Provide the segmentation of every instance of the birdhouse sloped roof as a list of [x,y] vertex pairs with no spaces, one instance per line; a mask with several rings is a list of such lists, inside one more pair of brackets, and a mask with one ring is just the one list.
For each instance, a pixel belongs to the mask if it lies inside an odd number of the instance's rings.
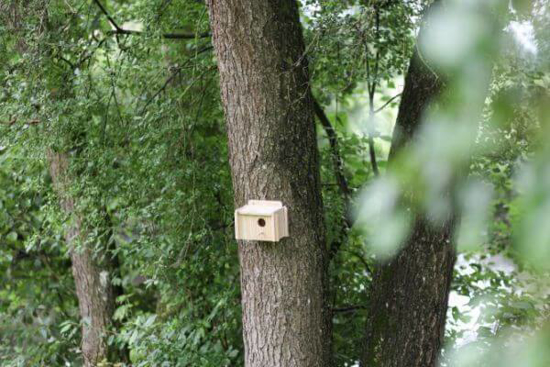
[[269,201],[249,200],[248,204],[242,207],[237,209],[236,212],[241,215],[264,216],[268,216],[273,214],[277,212],[283,208],[282,202],[276,201]]

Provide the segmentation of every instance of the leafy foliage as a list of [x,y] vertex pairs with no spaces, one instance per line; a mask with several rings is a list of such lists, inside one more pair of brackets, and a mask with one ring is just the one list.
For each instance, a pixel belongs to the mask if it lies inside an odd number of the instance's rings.
[[[47,151],[65,152],[70,159],[71,188],[87,239],[97,253],[118,259],[119,268],[113,284],[122,288],[114,315],[115,327],[107,338],[110,345],[128,349],[132,366],[240,366],[243,362],[239,268],[233,232],[233,199],[215,60],[210,44],[207,10],[200,0],[138,1],[11,0],[0,5],[0,184],[0,363],[7,366],[44,365],[80,365],[80,321],[64,230],[71,221],[59,208],[48,170]],[[548,150],[546,143],[550,87],[547,1],[537,0],[532,11],[502,12],[502,22],[532,22],[538,53],[527,57],[509,34],[502,41],[508,52],[497,51],[494,33],[472,34],[482,41],[467,43],[460,58],[441,60],[461,92],[453,96],[445,111],[447,119],[471,128],[463,141],[455,124],[438,124],[404,161],[400,174],[419,186],[418,204],[430,208],[430,189],[450,166],[440,157],[471,167],[472,179],[457,189],[456,197],[463,205],[466,238],[454,276],[453,294],[468,297],[467,305],[450,307],[447,340],[458,348],[474,327],[480,351],[500,347],[493,337],[507,334],[508,327],[531,332],[548,320],[548,295],[545,290],[549,256],[548,213]],[[372,146],[381,172],[384,176],[399,94],[425,1],[306,0],[301,8],[314,96],[324,107],[336,135],[344,176],[353,192],[352,206],[362,207],[359,190],[375,178],[368,149]],[[354,366],[360,354],[376,245],[358,228],[345,228],[344,219],[349,205],[338,184],[333,163],[333,150],[324,131],[319,129],[321,172],[329,244],[340,244],[330,266],[335,361],[338,366]],[[472,118],[469,93],[478,93],[478,81],[469,72],[490,56],[495,58],[489,92],[480,126]],[[513,270],[506,272],[494,268],[489,259],[513,259]],[[465,160],[463,147],[474,148],[473,160]],[[426,162],[443,163],[429,176]],[[380,187],[386,193],[392,181],[385,176]],[[472,323],[471,310],[487,311]],[[535,347],[548,339],[547,333],[536,337]],[[451,345],[443,353],[454,364]]]

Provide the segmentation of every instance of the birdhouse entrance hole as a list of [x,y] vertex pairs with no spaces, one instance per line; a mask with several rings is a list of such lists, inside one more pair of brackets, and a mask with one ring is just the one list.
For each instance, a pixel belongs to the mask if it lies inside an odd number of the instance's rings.
[[258,219],[258,224],[260,227],[264,227],[266,224],[265,220],[263,218],[259,218],[261,219]]

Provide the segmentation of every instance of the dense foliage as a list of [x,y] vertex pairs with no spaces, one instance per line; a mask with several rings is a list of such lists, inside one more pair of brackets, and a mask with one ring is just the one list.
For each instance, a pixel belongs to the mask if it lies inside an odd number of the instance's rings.
[[[70,195],[76,199],[76,210],[83,219],[84,244],[116,261],[118,268],[114,283],[120,290],[107,343],[129,351],[129,362],[135,366],[239,366],[243,364],[239,264],[233,232],[233,201],[223,112],[220,104],[217,70],[210,39],[207,10],[202,1],[11,0],[0,3],[0,345],[1,366],[81,365],[79,311],[64,232],[72,219],[61,210],[48,167],[48,152],[65,152],[70,160]],[[444,111],[451,120],[469,123],[470,132],[442,123],[409,151],[411,159],[402,163],[402,175],[414,175],[422,193],[414,205],[436,206],[429,190],[447,166],[434,164],[440,157],[471,166],[470,179],[456,186],[464,217],[458,236],[460,255],[456,266],[448,318],[446,363],[469,363],[464,360],[452,362],[453,351],[466,344],[478,354],[494,348],[498,351],[485,360],[497,367],[501,340],[494,338],[525,331],[533,335],[543,324],[548,330],[550,241],[549,219],[550,188],[547,143],[550,91],[548,1],[514,1],[514,11],[501,13],[502,36],[479,27],[463,36],[478,40],[464,45],[454,28],[442,43],[456,40],[458,52],[434,61],[464,93],[451,95]],[[356,0],[306,0],[301,7],[313,93],[329,119],[338,144],[333,146],[329,129],[319,124],[318,133],[328,246],[335,249],[330,268],[335,364],[350,367],[359,359],[374,257],[385,255],[367,229],[346,226],[347,206],[365,208],[374,192],[383,204],[393,200],[392,180],[384,175],[399,96],[426,1]],[[470,72],[479,60],[495,60],[482,121],[467,121],[472,116],[463,110],[477,86]],[[399,232],[401,213],[389,210],[376,221],[376,240]],[[538,359],[518,365],[543,366],[550,356],[543,354],[548,331],[531,344]],[[478,27],[482,11],[472,5],[466,9],[453,4]],[[529,40],[519,42],[510,23],[528,30]],[[466,148],[475,152],[470,162],[460,155]],[[341,177],[348,183],[350,193],[342,192]],[[524,50],[525,42],[535,44],[536,52]]]

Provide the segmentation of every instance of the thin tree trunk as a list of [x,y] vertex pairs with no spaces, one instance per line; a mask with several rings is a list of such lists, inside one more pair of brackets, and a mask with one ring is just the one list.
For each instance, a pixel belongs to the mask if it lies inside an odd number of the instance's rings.
[[[81,219],[75,211],[75,201],[68,193],[70,185],[70,179],[68,173],[68,158],[66,154],[58,153],[48,150],[46,153],[48,160],[50,174],[52,178],[54,189],[58,197],[59,205],[62,211],[72,218],[65,234],[65,238],[69,251],[73,276],[77,295],[81,320],[81,349],[85,367],[94,367],[103,361],[129,361],[128,349],[116,350],[107,346],[106,338],[115,307],[115,298],[121,291],[121,287],[115,291],[111,283],[111,278],[115,274],[114,270],[119,268],[118,259],[109,259],[108,250],[104,252],[101,259],[95,256],[90,248],[78,245],[83,238],[81,227]],[[14,2],[7,9],[13,14],[10,18],[10,28],[17,33],[22,30],[21,11],[25,8]],[[17,47],[22,54],[27,52],[28,45],[24,37],[17,37]],[[47,26],[47,3],[45,2],[42,23]]]
[[[376,132],[375,125],[374,96],[378,85],[380,56],[380,52],[378,49],[375,56],[375,61],[372,79],[372,81],[367,82],[369,98],[369,117],[367,129],[368,131],[367,139],[369,147],[369,155],[374,176],[379,176],[379,172],[374,141],[374,133]],[[375,4],[375,38],[378,42],[380,39],[379,31],[380,29],[380,6]],[[368,59],[369,49],[366,43],[365,45],[367,72],[367,76],[369,79],[370,73],[369,61]]]
[[93,254],[92,250],[84,244],[78,245],[84,238],[81,227],[81,219],[75,211],[75,200],[67,193],[70,186],[70,179],[68,175],[68,159],[65,154],[49,151],[48,156],[50,171],[61,209],[72,218],[65,235],[72,263],[72,270],[75,283],[82,325],[82,335],[81,346],[85,367],[97,366],[101,361],[113,361],[114,351],[110,351],[106,342],[106,338],[112,318],[115,304],[113,288],[110,280],[113,274],[109,265],[110,261],[103,254],[103,258],[99,258]]
[[[453,214],[439,226],[434,226],[423,214],[418,214],[411,232],[400,253],[388,263],[379,264],[373,279],[369,311],[366,329],[366,341],[362,359],[362,366],[367,367],[379,366],[388,367],[427,367],[436,366],[443,341],[448,299],[455,258],[455,249],[452,239],[455,220]],[[419,129],[423,113],[432,101],[439,96],[443,88],[442,80],[425,63],[421,56],[416,51],[410,63],[397,119],[390,155],[390,163],[403,147],[408,144]]]
[[250,199],[280,200],[288,207],[290,236],[277,243],[239,241],[245,353],[245,366],[250,367],[330,366],[330,313],[327,307],[328,281],[326,271],[327,260],[313,106],[310,95],[308,70],[297,4],[293,1],[283,0],[258,1],[252,0],[209,0],[208,4],[214,44],[218,61],[222,99],[226,117],[232,175],[236,206],[240,206]]

